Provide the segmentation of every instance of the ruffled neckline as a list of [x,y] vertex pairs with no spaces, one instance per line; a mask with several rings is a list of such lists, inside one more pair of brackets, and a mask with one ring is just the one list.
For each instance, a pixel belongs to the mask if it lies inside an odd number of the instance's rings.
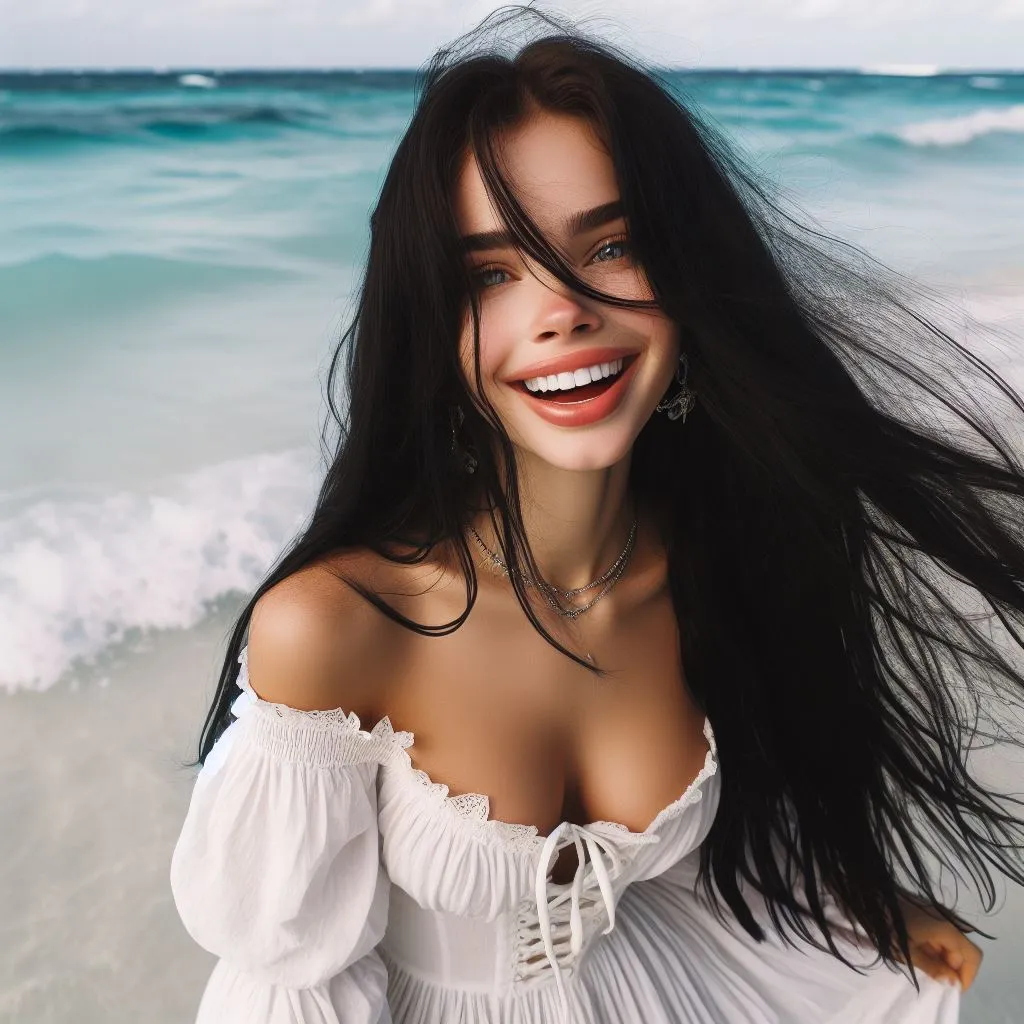
[[[247,647],[240,652],[237,684],[242,693],[231,710],[239,718],[242,703],[261,708],[284,720],[336,730],[348,740],[364,741],[373,760],[403,773],[432,804],[459,821],[467,823],[479,837],[513,851],[539,855],[548,837],[540,834],[539,826],[507,822],[490,817],[490,799],[485,793],[450,794],[448,784],[434,781],[428,773],[414,766],[407,749],[415,743],[414,732],[396,729],[386,714],[369,729],[364,729],[358,714],[338,709],[302,712],[287,705],[265,701],[256,694],[248,680]],[[586,829],[611,833],[617,842],[639,845],[657,841],[659,830],[702,799],[704,785],[718,770],[717,748],[710,720],[705,716],[703,733],[709,745],[703,766],[681,795],[659,811],[646,829],[638,833],[617,822],[601,820],[586,824]],[[569,823],[561,821],[552,832]]]

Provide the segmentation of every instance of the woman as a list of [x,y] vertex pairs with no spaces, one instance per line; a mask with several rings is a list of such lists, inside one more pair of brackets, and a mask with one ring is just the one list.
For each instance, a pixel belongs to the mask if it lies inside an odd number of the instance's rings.
[[[434,60],[371,219],[372,242],[357,315],[331,370],[348,354],[343,430],[310,523],[239,616],[201,744],[202,768],[171,869],[175,900],[191,935],[220,958],[198,1012],[200,1022],[700,1022],[952,1022],[981,957],[938,883],[952,869],[989,896],[992,868],[1021,881],[1022,820],[965,770],[966,735],[1022,693],[1024,677],[948,593],[951,575],[1010,629],[1024,618],[1024,473],[982,408],[998,395],[1024,413],[1019,396],[906,302],[892,279],[798,225],[658,81],[621,54],[535,12],[507,10]],[[911,421],[931,398],[960,418],[959,431]],[[511,41],[517,24],[542,30],[518,48]],[[930,359],[907,357],[925,339]]]

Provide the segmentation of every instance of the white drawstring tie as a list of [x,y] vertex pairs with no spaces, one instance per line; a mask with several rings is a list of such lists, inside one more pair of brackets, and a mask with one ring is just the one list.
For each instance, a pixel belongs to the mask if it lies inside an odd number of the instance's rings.
[[[586,827],[563,821],[546,837],[535,878],[537,920],[547,959],[554,974],[565,1024],[571,1024],[572,1018],[568,997],[555,951],[550,916],[551,912],[570,898],[570,952],[574,959],[580,951],[584,940],[581,901],[586,864],[584,857],[584,843],[589,853],[594,872],[608,917],[608,924],[601,934],[609,934],[614,927],[615,913],[615,900],[610,879],[609,869],[604,859],[607,854],[614,869],[618,861],[611,841]],[[577,850],[578,864],[570,890],[558,893],[549,903],[547,898],[549,862],[564,829],[570,831]]]

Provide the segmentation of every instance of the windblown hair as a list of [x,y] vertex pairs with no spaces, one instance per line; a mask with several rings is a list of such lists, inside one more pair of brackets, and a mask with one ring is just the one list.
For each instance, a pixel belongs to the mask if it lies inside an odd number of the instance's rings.
[[[655,510],[668,558],[684,678],[713,725],[723,772],[720,807],[701,852],[700,878],[709,897],[758,939],[764,936],[743,895],[748,883],[763,894],[776,930],[839,954],[821,896],[830,893],[890,965],[910,954],[898,896],[908,893],[965,927],[943,901],[945,873],[970,884],[990,910],[996,897],[992,869],[1024,884],[1022,800],[992,792],[971,773],[967,756],[978,736],[1021,742],[1012,718],[1024,695],[1024,675],[992,634],[996,619],[1020,653],[1024,615],[1024,470],[999,424],[1021,423],[1023,400],[1000,376],[925,315],[926,291],[794,215],[780,190],[762,180],[656,70],[548,13],[504,7],[433,59],[423,72],[416,109],[394,155],[371,217],[371,245],[355,313],[330,364],[328,470],[310,519],[236,620],[200,745],[202,761],[228,723],[237,661],[257,599],[300,568],[347,549],[365,548],[395,562],[423,562],[441,542],[453,544],[466,578],[467,608],[447,624],[415,623],[355,580],[347,581],[385,614],[424,636],[447,635],[466,622],[478,585],[464,529],[478,499],[490,510],[512,570],[537,573],[523,526],[512,444],[478,382],[475,396],[461,371],[456,340],[470,312],[479,355],[479,302],[465,262],[453,205],[456,176],[470,153],[518,249],[581,295],[626,308],[660,308],[677,326],[698,402],[683,424],[653,415],[635,441],[629,484]],[[653,301],[626,300],[592,289],[533,223],[501,168],[500,135],[537,109],[583,118],[606,145],[616,172],[634,254],[653,290]],[[457,404],[466,412],[460,433],[480,461],[471,478],[452,454],[452,412]],[[513,571],[519,604],[548,642],[589,671],[601,671],[555,640],[536,618]]]

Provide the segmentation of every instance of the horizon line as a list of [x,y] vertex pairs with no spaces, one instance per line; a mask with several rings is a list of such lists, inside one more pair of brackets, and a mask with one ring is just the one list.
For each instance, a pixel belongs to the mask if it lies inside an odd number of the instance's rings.
[[[406,65],[317,66],[312,65],[181,65],[100,65],[0,66],[0,74],[44,75],[49,74],[143,74],[164,75],[198,73],[225,75],[244,73],[300,73],[315,74],[385,72],[417,74],[421,68]],[[945,75],[989,74],[1024,75],[1024,67],[1008,67],[964,65],[905,64],[881,62],[862,65],[812,65],[808,64],[748,65],[709,65],[701,67],[678,65],[652,65],[653,70],[695,74],[728,72],[759,73],[853,74],[886,77],[935,77]]]

